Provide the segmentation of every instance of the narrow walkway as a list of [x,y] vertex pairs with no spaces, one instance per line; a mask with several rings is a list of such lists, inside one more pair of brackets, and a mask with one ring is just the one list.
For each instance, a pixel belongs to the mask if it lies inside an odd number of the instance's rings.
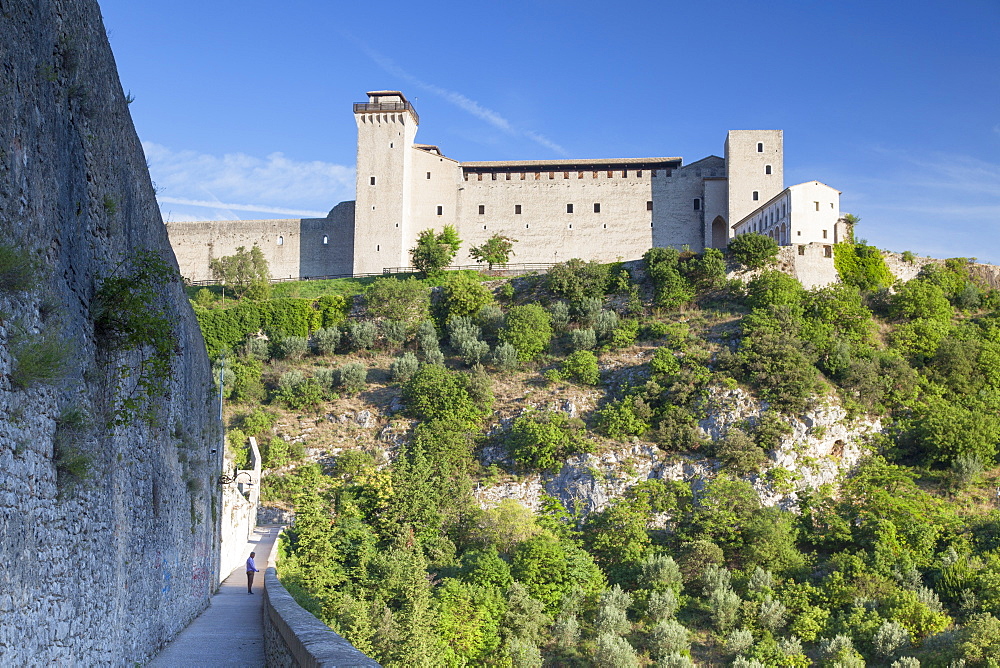
[[246,553],[256,551],[255,562],[260,572],[255,575],[253,596],[247,594],[245,569],[242,565],[233,570],[210,600],[210,606],[186,628],[148,665],[157,668],[182,668],[205,666],[265,667],[262,622],[263,577],[279,527],[256,527],[254,537],[248,542]]

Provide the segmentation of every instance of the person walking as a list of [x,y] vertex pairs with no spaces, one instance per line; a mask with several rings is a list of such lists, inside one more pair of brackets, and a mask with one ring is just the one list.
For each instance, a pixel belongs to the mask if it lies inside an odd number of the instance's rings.
[[255,552],[251,552],[246,562],[247,585],[248,589],[248,594],[253,594],[252,588],[254,577],[254,573],[259,572],[255,565],[254,559],[255,555]]

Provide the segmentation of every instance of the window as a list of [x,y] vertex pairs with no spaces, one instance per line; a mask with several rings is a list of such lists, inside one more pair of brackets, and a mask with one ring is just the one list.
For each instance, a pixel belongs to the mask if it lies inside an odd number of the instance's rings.
[[697,211],[700,210],[701,206],[700,198],[695,198],[693,201],[693,210]]
[[529,228],[529,224],[526,224],[525,227],[527,229]]
[[549,174],[549,178],[550,180],[554,179],[554,172],[549,171],[551,172],[547,173]]
[[479,215],[484,215],[485,213],[485,205],[479,205],[478,207],[478,211]]
[[482,181],[482,175],[481,173],[477,173],[477,181]]
[[568,229],[572,229],[572,223],[569,223],[568,225]]
[[598,178],[598,172],[596,171],[594,171],[591,177],[595,179]]
[[824,256],[828,258],[832,257],[832,247],[828,245],[824,245]]
[[573,212],[573,204],[569,203],[566,207],[566,212],[570,214],[574,213]]
[[636,176],[637,178],[641,178],[642,176],[642,170],[637,170],[636,172]]
[[495,171],[494,173],[491,173],[491,180],[496,180],[497,175],[496,175]]
[[607,224],[605,224],[607,223],[603,224],[603,229],[607,229]]
[[514,213],[519,216],[522,212],[522,205],[518,204],[516,206],[515,204],[515,209]]
[[622,170],[622,178],[627,178],[627,170]]
[[612,178],[613,172],[610,170],[608,170],[607,173],[607,178]]
[[568,179],[569,177],[569,172],[567,171],[563,171],[564,179]]
[[647,201],[646,204],[646,210],[648,211],[652,211],[653,209],[653,202],[651,201]]
[[798,230],[797,232],[797,236],[801,236],[801,230]]
[[770,165],[766,165],[765,168],[765,174],[767,175],[771,175],[772,173],[772,166]]
[[436,207],[437,215],[443,215],[443,206],[440,206],[440,205]]
[[523,180],[525,180],[526,176],[526,173],[521,173],[520,175],[520,179]]
[[584,177],[584,173],[583,171],[579,171],[578,174],[578,179],[583,179]]
[[511,180],[511,173],[506,173],[505,176],[505,180]]
[[804,245],[799,245],[798,248],[798,255],[803,256],[805,255],[806,246]]
[[380,245],[377,245],[376,249],[378,253],[380,250]]
[[601,211],[601,204],[599,203],[594,203],[593,208],[594,213],[600,213]]
[[757,152],[762,153],[763,151],[763,143],[758,143],[757,146]]
[[753,201],[758,201],[759,199],[759,192],[757,191],[753,191],[752,196]]
[[329,239],[327,235],[324,235],[322,241],[323,245],[328,245],[329,241]]
[[483,225],[483,229],[486,230],[487,230],[487,226],[485,225]]
[[370,185],[374,186],[376,183],[376,178],[375,176],[371,176],[370,179]]
[[828,233],[826,229],[822,230],[822,238],[824,238],[824,239],[828,238]]
[[390,149],[394,148],[394,144],[392,141],[390,144]]
[[428,180],[431,179],[431,172],[426,172],[426,177]]
[[284,239],[283,241],[283,236],[278,236],[277,241],[277,245],[281,246],[282,244],[283,246]]
[[817,201],[818,202],[814,202],[815,208],[816,212],[817,211],[821,210],[819,208],[820,203]]

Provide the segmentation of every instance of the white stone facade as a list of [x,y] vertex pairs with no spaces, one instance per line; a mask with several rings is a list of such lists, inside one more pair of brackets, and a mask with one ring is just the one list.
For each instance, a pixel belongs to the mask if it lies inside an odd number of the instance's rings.
[[[356,201],[338,204],[325,219],[172,223],[167,226],[184,276],[191,280],[209,279],[208,261],[256,243],[263,249],[276,278],[382,273],[384,269],[410,266],[409,252],[421,230],[455,226],[463,243],[454,264],[472,264],[470,249],[498,233],[515,239],[513,263],[558,263],[575,257],[606,262],[637,259],[651,247],[725,248],[736,230],[733,226],[783,197],[786,210],[801,213],[800,237],[786,233],[779,243],[823,242],[822,231],[838,235],[839,200],[837,191],[815,181],[783,190],[783,135],[781,130],[733,130],[727,134],[724,157],[710,156],[686,165],[680,157],[459,162],[442,154],[436,146],[414,143],[420,118],[401,91],[369,91],[367,102],[353,105],[358,132]],[[814,200],[823,202],[821,212],[805,211]]]
[[840,221],[839,191],[818,181],[810,181],[786,188],[733,225],[733,235],[756,233],[772,237],[779,245],[808,244],[814,243],[831,245],[844,240],[844,226]]

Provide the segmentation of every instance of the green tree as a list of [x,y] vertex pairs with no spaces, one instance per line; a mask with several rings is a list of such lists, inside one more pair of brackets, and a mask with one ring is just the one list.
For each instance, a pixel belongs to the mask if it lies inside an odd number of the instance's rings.
[[494,234],[480,246],[470,248],[470,255],[480,264],[484,262],[488,264],[488,269],[492,270],[494,265],[506,265],[513,254],[513,245],[518,240],[499,234]]
[[585,298],[593,298],[602,297],[607,289],[610,278],[610,271],[608,266],[595,261],[585,262],[577,257],[565,262],[555,265],[549,269],[545,277],[545,287],[557,297],[562,298],[574,304]]
[[412,277],[402,280],[392,277],[376,278],[365,290],[365,300],[367,309],[370,315],[376,318],[404,322],[408,333],[413,333],[422,321],[426,320],[429,315],[431,288],[422,282]]
[[267,299],[270,292],[270,274],[267,262],[262,251],[258,245],[254,244],[248,252],[244,246],[238,247],[233,255],[211,260],[209,266],[214,279],[231,288],[235,291],[238,297],[248,296],[258,299]]
[[484,307],[493,304],[494,299],[492,293],[475,275],[468,272],[455,272],[448,275],[442,286],[442,298],[439,303],[440,322],[443,324],[452,318],[460,316],[470,317],[478,314]]
[[526,304],[512,307],[508,312],[505,325],[499,332],[499,338],[502,342],[509,343],[517,350],[519,359],[523,361],[528,361],[534,358],[547,349],[552,335],[551,319],[547,311],[538,304]]
[[461,243],[453,226],[445,226],[445,230],[438,234],[432,229],[425,229],[418,234],[416,246],[410,249],[411,262],[415,268],[425,276],[440,271],[450,264]]
[[738,262],[748,269],[759,269],[775,263],[778,252],[778,244],[768,236],[755,233],[748,233],[739,235],[729,240],[728,251]]

